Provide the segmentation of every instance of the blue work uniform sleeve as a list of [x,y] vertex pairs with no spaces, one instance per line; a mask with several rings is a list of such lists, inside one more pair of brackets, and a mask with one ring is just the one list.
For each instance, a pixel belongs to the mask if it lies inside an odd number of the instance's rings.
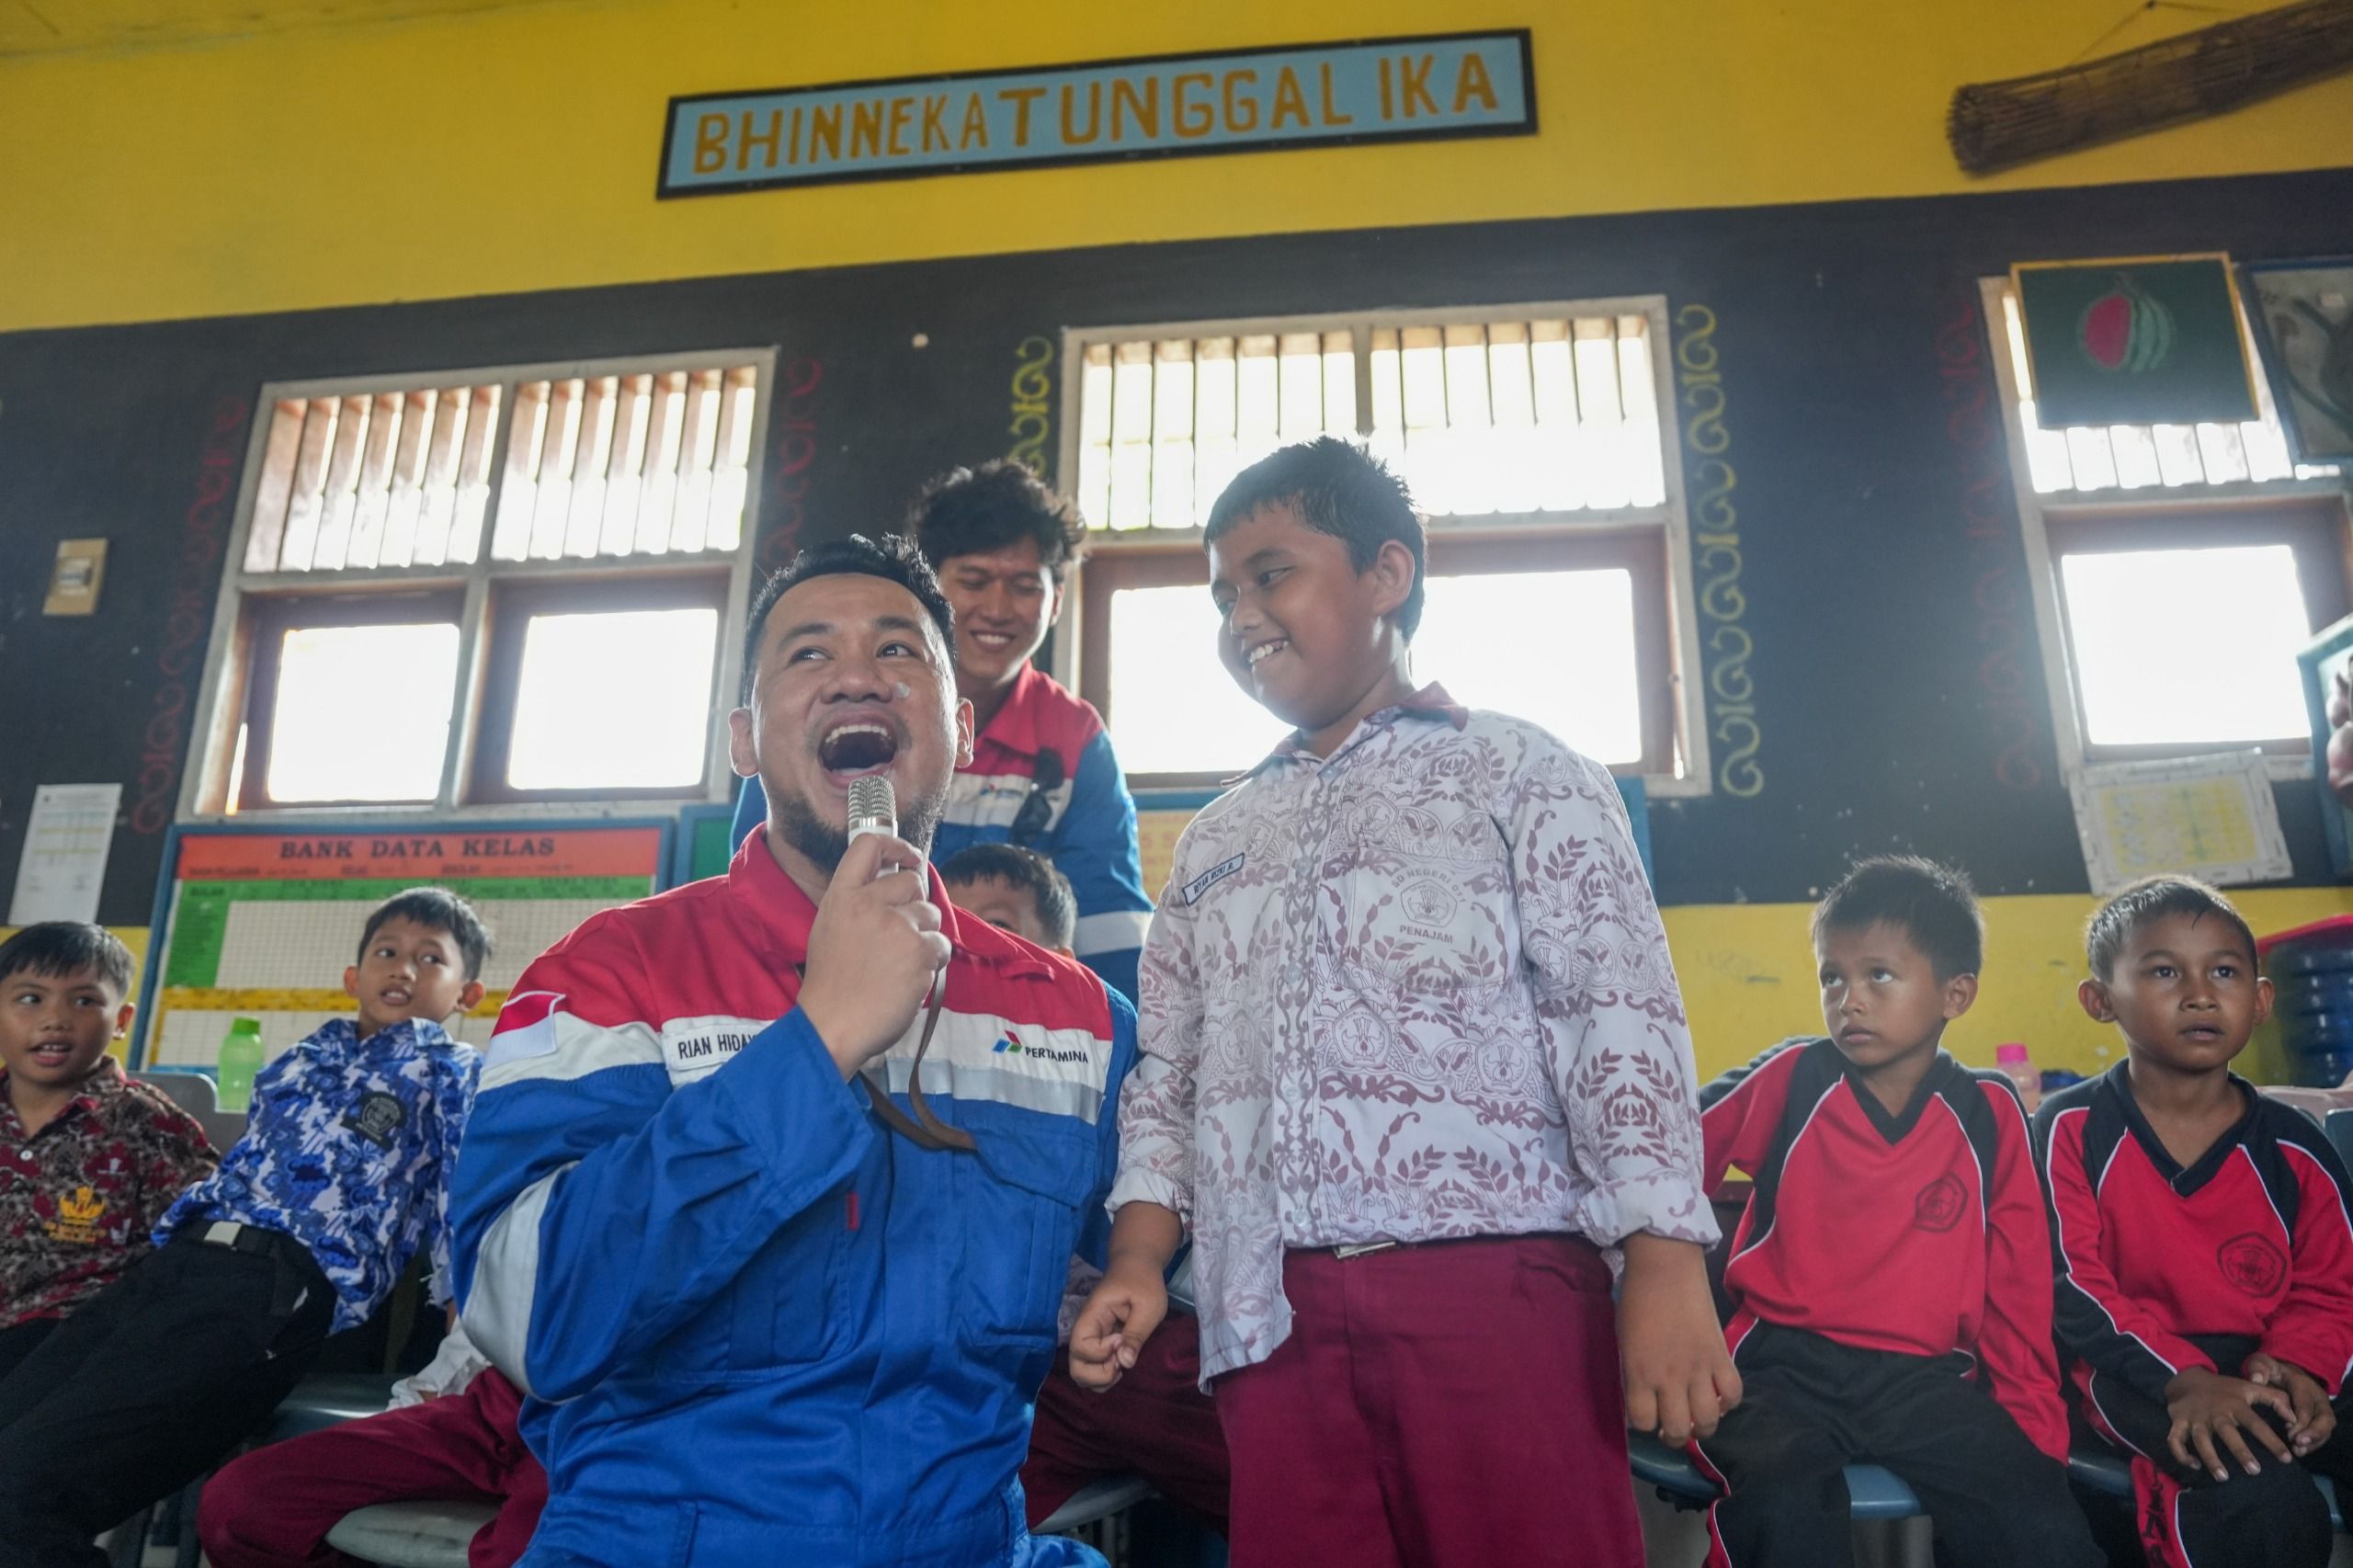
[[1107,733],[1098,732],[1083,748],[1074,775],[1070,802],[1043,850],[1072,884],[1078,910],[1075,947],[1079,960],[1098,974],[1124,1001],[1136,997],[1138,958],[1154,908],[1142,887],[1135,808]]
[[[872,1125],[812,1025],[797,1009],[756,1036],[721,1070],[672,1090],[656,1030],[642,1021],[596,1022],[562,1007],[602,999],[560,994],[556,1011],[495,1039],[453,1181],[456,1282],[467,1333],[519,1388],[548,1401],[572,1398],[649,1350],[723,1290],[781,1225],[851,1176],[873,1135]],[[526,972],[515,995],[562,994],[569,977]]]

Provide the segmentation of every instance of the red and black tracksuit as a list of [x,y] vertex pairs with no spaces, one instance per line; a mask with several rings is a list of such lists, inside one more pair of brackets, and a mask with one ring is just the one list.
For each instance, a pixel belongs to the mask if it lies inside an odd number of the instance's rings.
[[2090,1426],[2131,1456],[2138,1528],[2151,1562],[2167,1568],[2320,1568],[2329,1558],[2332,1537],[2324,1501],[2301,1471],[2304,1466],[2353,1483],[2353,1451],[2341,1400],[2337,1437],[2297,1465],[2279,1463],[2251,1440],[2263,1472],[2216,1482],[2203,1469],[2182,1470],[2168,1453],[2167,1384],[2193,1367],[2234,1376],[2257,1350],[2301,1368],[2337,1397],[2353,1358],[2353,1223],[2348,1223],[2347,1172],[2323,1132],[2301,1113],[2231,1080],[2246,1103],[2239,1121],[2190,1166],[2180,1165],[2148,1123],[2133,1096],[2127,1064],[2047,1100],[2035,1119],[2037,1151],[2050,1190],[2058,1256],[2057,1324]]
[[1711,1568],[1808,1567],[1853,1562],[1846,1463],[1877,1462],[1906,1481],[1932,1517],[1946,1560],[1960,1563],[2090,1565],[2102,1561],[2064,1479],[2067,1429],[2052,1336],[2052,1266],[2047,1224],[2022,1106],[2005,1079],[1964,1068],[1941,1052],[1901,1114],[1890,1114],[1828,1039],[1791,1040],[1701,1091],[1708,1186],[1713,1190],[1732,1165],[1752,1175],[1755,1191],[1734,1235],[1723,1283],[1735,1309],[1726,1337],[1745,1387],[1743,1402],[1693,1454],[1725,1490],[1710,1512]]

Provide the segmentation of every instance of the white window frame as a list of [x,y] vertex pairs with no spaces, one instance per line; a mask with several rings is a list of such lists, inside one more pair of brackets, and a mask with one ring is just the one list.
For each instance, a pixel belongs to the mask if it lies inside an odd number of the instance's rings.
[[[2022,393],[2002,324],[2011,280],[1999,276],[1980,278],[1983,316],[2001,401],[2007,456],[2026,557],[2027,578],[2062,776],[2074,778],[2093,763],[2065,628],[2063,591],[2049,535],[2049,516],[2082,517],[2105,511],[2198,511],[2226,504],[2263,504],[2299,500],[2346,500],[2344,482],[2334,478],[2290,478],[2175,486],[2143,486],[2046,495],[2035,490],[2021,409]],[[2304,755],[2268,754],[2265,760],[2266,773],[2274,781],[2308,780],[2313,777],[2313,758]],[[2243,747],[2183,745],[2175,756],[2191,757]]]
[[[1641,315],[1647,323],[1665,495],[1656,506],[1425,517],[1428,538],[1563,540],[1655,529],[1663,538],[1667,593],[1671,729],[1681,772],[1641,773],[1646,798],[1692,798],[1711,792],[1713,774],[1705,715],[1689,698],[1703,676],[1668,302],[1663,293],[1565,301],[1517,301],[1436,310],[1385,308],[1371,311],[1065,327],[1063,335],[1057,480],[1067,493],[1076,484],[1080,459],[1081,391],[1087,347],[1145,338],[1207,338],[1355,330],[1358,437],[1368,436],[1373,405],[1369,334],[1373,330],[1610,315]],[[1089,526],[1086,549],[1089,557],[1202,546],[1202,529],[1152,527],[1117,530]],[[1083,562],[1072,572],[1049,671],[1072,690],[1078,689],[1085,600]]]
[[[727,716],[741,678],[743,635],[753,574],[766,443],[779,350],[774,346],[460,369],[420,373],[266,382],[258,391],[206,655],[176,819],[180,824],[238,822],[296,823],[394,817],[420,820],[595,820],[665,814],[688,802],[730,802],[737,781],[728,761]],[[498,561],[490,552],[513,415],[512,398],[502,398],[490,465],[494,487],[474,562],[386,568],[248,572],[244,563],[274,409],[282,401],[647,373],[750,367],[756,374],[741,536],[733,551],[620,558]],[[723,566],[727,580],[714,676],[717,700],[709,724],[706,773],[698,794],[684,791],[675,800],[479,801],[464,798],[479,744],[483,680],[492,651],[488,615],[494,588],[503,585],[709,574]],[[251,602],[433,588],[460,591],[459,673],[452,690],[450,739],[433,801],[274,806],[230,811],[227,789],[250,653],[244,634]]]

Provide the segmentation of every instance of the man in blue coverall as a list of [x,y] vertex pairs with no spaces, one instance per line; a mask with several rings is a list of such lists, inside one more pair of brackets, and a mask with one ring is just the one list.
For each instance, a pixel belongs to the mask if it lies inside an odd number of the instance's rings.
[[[972,734],[971,708],[955,695],[949,607],[913,545],[893,538],[819,546],[763,588],[749,619],[743,706],[731,714],[733,765],[763,778],[769,812],[724,875],[596,915],[529,967],[512,991],[490,1049],[452,1195],[459,1290],[469,1333],[526,1394],[522,1431],[550,1473],[551,1497],[525,1564],[733,1568],[761,1562],[889,1568],[1099,1562],[1075,1543],[1028,1537],[1018,1481],[1032,1396],[1054,1352],[1057,1308],[1083,1219],[1098,1212],[1116,1165],[1116,1092],[1134,1056],[1133,1013],[1086,970],[954,910],[923,858]],[[893,783],[901,834],[845,839],[848,782],[876,773]]]

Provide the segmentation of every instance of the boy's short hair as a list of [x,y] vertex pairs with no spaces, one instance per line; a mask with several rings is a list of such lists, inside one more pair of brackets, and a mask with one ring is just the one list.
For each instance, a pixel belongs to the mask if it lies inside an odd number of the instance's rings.
[[364,960],[369,943],[385,922],[397,917],[448,934],[456,941],[464,960],[466,980],[477,979],[492,951],[492,935],[472,904],[457,894],[438,887],[417,886],[391,896],[372,911],[366,921],[358,948],[358,959]]
[[1083,553],[1086,528],[1071,503],[1046,485],[1035,472],[1018,461],[996,458],[972,469],[959,467],[928,481],[911,506],[904,525],[936,569],[957,556],[989,553],[1029,540],[1036,544],[1040,562],[1057,585]]
[[1325,436],[1284,448],[1242,471],[1214,502],[1205,527],[1204,543],[1211,543],[1261,509],[1286,504],[1295,506],[1305,525],[1344,541],[1356,572],[1370,570],[1383,544],[1392,540],[1405,544],[1415,562],[1415,577],[1409,595],[1394,615],[1400,633],[1410,642],[1423,615],[1427,575],[1425,533],[1405,482],[1368,450],[1335,437]]
[[1816,906],[1812,920],[1812,938],[1818,948],[1826,933],[1835,930],[1857,930],[1881,923],[1900,928],[1917,949],[1929,960],[1939,982],[1979,971],[1983,964],[1984,920],[1972,887],[1963,872],[1920,857],[1889,856],[1866,858],[1854,864]]
[[1029,848],[1004,843],[979,843],[967,846],[938,867],[942,881],[954,886],[990,879],[1027,892],[1032,896],[1041,929],[1050,939],[1046,946],[1063,949],[1074,948],[1077,912],[1074,892],[1069,880],[1046,858]]
[[102,926],[85,922],[53,921],[28,925],[0,945],[0,982],[24,971],[48,978],[60,978],[91,969],[118,1000],[128,997],[132,986],[133,962],[127,946]]
[[2158,920],[2177,915],[2219,918],[2244,941],[2250,961],[2256,958],[2256,940],[2248,923],[2232,903],[2215,888],[2193,878],[2178,875],[2156,875],[2133,881],[2096,910],[2086,926],[2086,955],[2092,977],[2105,983],[2110,979],[2115,962],[2136,931]]
[[878,539],[854,534],[801,550],[787,567],[770,575],[754,597],[747,617],[740,699],[742,707],[751,703],[759,649],[767,615],[785,592],[803,582],[824,575],[869,575],[897,583],[918,600],[938,629],[945,647],[952,653],[954,646],[952,611],[933,570],[914,540],[903,535],[886,534]]

